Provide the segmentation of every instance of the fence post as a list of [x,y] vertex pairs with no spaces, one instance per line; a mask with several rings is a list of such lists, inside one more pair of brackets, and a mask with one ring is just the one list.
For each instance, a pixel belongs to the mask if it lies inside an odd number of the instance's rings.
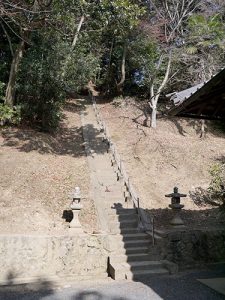
[[155,235],[154,237],[155,233],[155,227],[154,229],[155,225],[154,220],[154,216],[152,216],[152,243],[154,247],[155,243]]

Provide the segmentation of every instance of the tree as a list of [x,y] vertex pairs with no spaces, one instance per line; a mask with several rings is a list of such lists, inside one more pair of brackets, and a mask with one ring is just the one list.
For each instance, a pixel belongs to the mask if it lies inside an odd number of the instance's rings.
[[220,69],[225,57],[224,55],[225,45],[224,37],[225,33],[225,26],[221,16],[217,14],[217,13],[211,16],[206,16],[198,14],[195,14],[190,17],[188,21],[188,32],[184,49],[189,56],[190,60],[194,62],[198,77],[197,80],[202,81],[207,81]]
[[44,29],[34,34],[31,39],[32,45],[27,51],[21,63],[17,81],[17,91],[18,93],[17,100],[21,107],[22,118],[28,123],[42,130],[51,131],[57,127],[61,116],[60,110],[65,98],[64,88],[62,78],[62,66],[64,61],[63,52],[61,41],[61,36],[53,32]]
[[[161,1],[153,1],[149,0],[149,16],[150,22],[153,26],[149,30],[149,35],[157,41],[159,54],[157,61],[155,61],[153,69],[152,68],[146,69],[150,97],[149,105],[152,111],[151,116],[151,127],[156,128],[157,105],[161,94],[168,82],[171,70],[171,65],[173,64],[172,57],[172,53],[175,48],[179,47],[183,37],[185,24],[190,14],[196,10],[198,5],[196,0],[184,0],[180,1],[168,0],[163,0],[161,5]],[[163,62],[165,57],[167,57],[166,67],[163,68]],[[149,61],[149,57],[146,51],[147,62]],[[147,64],[144,58],[145,64]]]
[[126,78],[126,73],[127,62],[129,50],[129,45],[133,38],[133,32],[135,32],[141,18],[145,12],[145,8],[141,5],[141,1],[127,0],[120,0],[112,1],[107,0],[103,1],[100,9],[103,13],[103,17],[102,20],[103,24],[102,41],[105,46],[104,60],[104,64],[102,69],[105,69],[105,83],[108,87],[108,92],[115,92],[118,94],[122,94]]
[[24,3],[24,1],[15,1],[4,1],[0,3],[0,16],[2,21],[2,25],[7,36],[10,47],[12,53],[12,45],[10,35],[7,31],[8,30],[15,35],[16,35],[19,40],[18,45],[16,51],[14,51],[11,65],[9,78],[7,86],[5,100],[5,104],[12,107],[15,101],[15,85],[20,63],[24,53],[25,48],[25,44],[29,44],[29,36],[30,32],[41,26],[45,23],[45,18],[49,15],[49,10],[45,10],[51,5],[52,0],[44,1],[40,1],[36,0],[30,3],[28,2]]

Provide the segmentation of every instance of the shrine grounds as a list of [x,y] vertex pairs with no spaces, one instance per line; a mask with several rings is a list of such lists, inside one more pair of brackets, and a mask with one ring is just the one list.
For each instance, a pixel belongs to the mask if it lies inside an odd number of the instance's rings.
[[225,275],[225,266],[221,264],[210,268],[198,271],[187,271],[175,275],[147,278],[142,282],[121,281],[117,282],[110,280],[75,283],[66,282],[62,282],[55,286],[50,283],[52,282],[38,282],[30,285],[1,287],[0,290],[0,300],[27,300],[31,299],[36,300],[116,300],[157,300],[161,299],[170,300],[207,300],[220,300],[225,299],[225,296],[200,283],[197,279],[201,278],[224,277]]

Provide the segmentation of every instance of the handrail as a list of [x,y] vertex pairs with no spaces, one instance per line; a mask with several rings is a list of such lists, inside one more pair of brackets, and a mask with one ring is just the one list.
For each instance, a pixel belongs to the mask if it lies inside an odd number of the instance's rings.
[[[128,193],[129,193],[131,199],[135,208],[137,209],[139,222],[142,227],[146,230],[152,230],[154,231],[154,226],[152,221],[150,217],[150,222],[146,220],[146,216],[143,211],[140,207],[140,199],[133,186],[130,181],[130,179],[125,169],[124,163],[120,157],[120,156],[114,143],[112,142],[108,128],[107,128],[105,123],[97,106],[95,98],[92,94],[91,97],[95,114],[97,122],[100,128],[100,131],[102,131],[104,135],[104,139],[108,142],[109,148],[112,155],[112,158],[116,165],[118,170],[123,178],[124,184]],[[154,233],[153,234],[153,240],[154,238]]]

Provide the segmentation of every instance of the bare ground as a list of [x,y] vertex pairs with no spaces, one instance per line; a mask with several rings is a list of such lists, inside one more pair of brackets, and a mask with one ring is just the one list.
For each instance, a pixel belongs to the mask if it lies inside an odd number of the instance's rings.
[[1,192],[0,197],[1,210],[0,219],[0,231],[3,235],[5,233],[26,234],[30,233],[45,234],[63,234],[68,232],[68,225],[62,217],[64,210],[68,210],[71,202],[70,195],[75,186],[80,186],[82,193],[82,200],[84,207],[81,213],[80,219],[84,229],[88,232],[93,232],[97,228],[95,211],[93,202],[89,197],[89,172],[86,157],[84,150],[81,123],[79,112],[81,108],[80,101],[68,101],[64,109],[64,119],[57,133],[53,134],[42,133],[34,130],[23,128],[6,128],[1,130],[0,135],[0,168],[1,172],[0,185]]
[[[64,119],[57,133],[53,134],[42,133],[26,128],[5,128],[0,131],[0,202],[1,206],[0,223],[0,233],[31,234],[63,234],[68,232],[68,225],[62,217],[63,211],[68,210],[71,200],[69,196],[76,185],[81,187],[84,208],[81,213],[80,219],[84,229],[88,232],[97,231],[97,220],[93,201],[89,198],[89,171],[83,145],[82,130],[79,111],[84,108],[81,100],[67,101],[64,111]],[[193,227],[199,227],[222,226],[216,208],[196,202],[195,196],[196,188],[200,187],[206,189],[210,183],[209,167],[225,157],[225,135],[209,126],[206,139],[200,139],[198,122],[185,119],[159,119],[156,130],[142,126],[144,118],[140,107],[131,99],[119,107],[109,103],[100,103],[99,107],[107,124],[113,140],[116,144],[126,166],[128,174],[140,197],[142,207],[148,209],[155,217],[156,227],[163,227],[168,224],[172,213],[168,206],[170,200],[163,195],[171,192],[175,185],[179,187],[180,192],[185,193],[189,196],[182,201],[185,205],[185,209],[182,214],[185,222]],[[140,115],[136,121],[133,120]]]
[[116,105],[108,103],[99,102],[99,107],[105,120],[110,132],[112,140],[115,142],[124,161],[129,175],[134,186],[140,197],[141,206],[150,210],[155,217],[157,227],[162,227],[168,223],[172,213],[168,206],[170,199],[165,197],[164,195],[172,192],[174,186],[178,186],[181,193],[185,193],[189,196],[181,201],[185,205],[185,209],[182,214],[187,223],[193,227],[212,226],[221,225],[218,215],[218,210],[211,206],[196,202],[195,195],[197,188],[207,189],[210,181],[209,169],[211,165],[225,158],[225,134],[215,129],[209,123],[207,135],[205,139],[201,139],[199,133],[199,121],[178,118],[170,119],[159,117],[156,130],[143,126],[144,117],[140,105],[131,98]]

